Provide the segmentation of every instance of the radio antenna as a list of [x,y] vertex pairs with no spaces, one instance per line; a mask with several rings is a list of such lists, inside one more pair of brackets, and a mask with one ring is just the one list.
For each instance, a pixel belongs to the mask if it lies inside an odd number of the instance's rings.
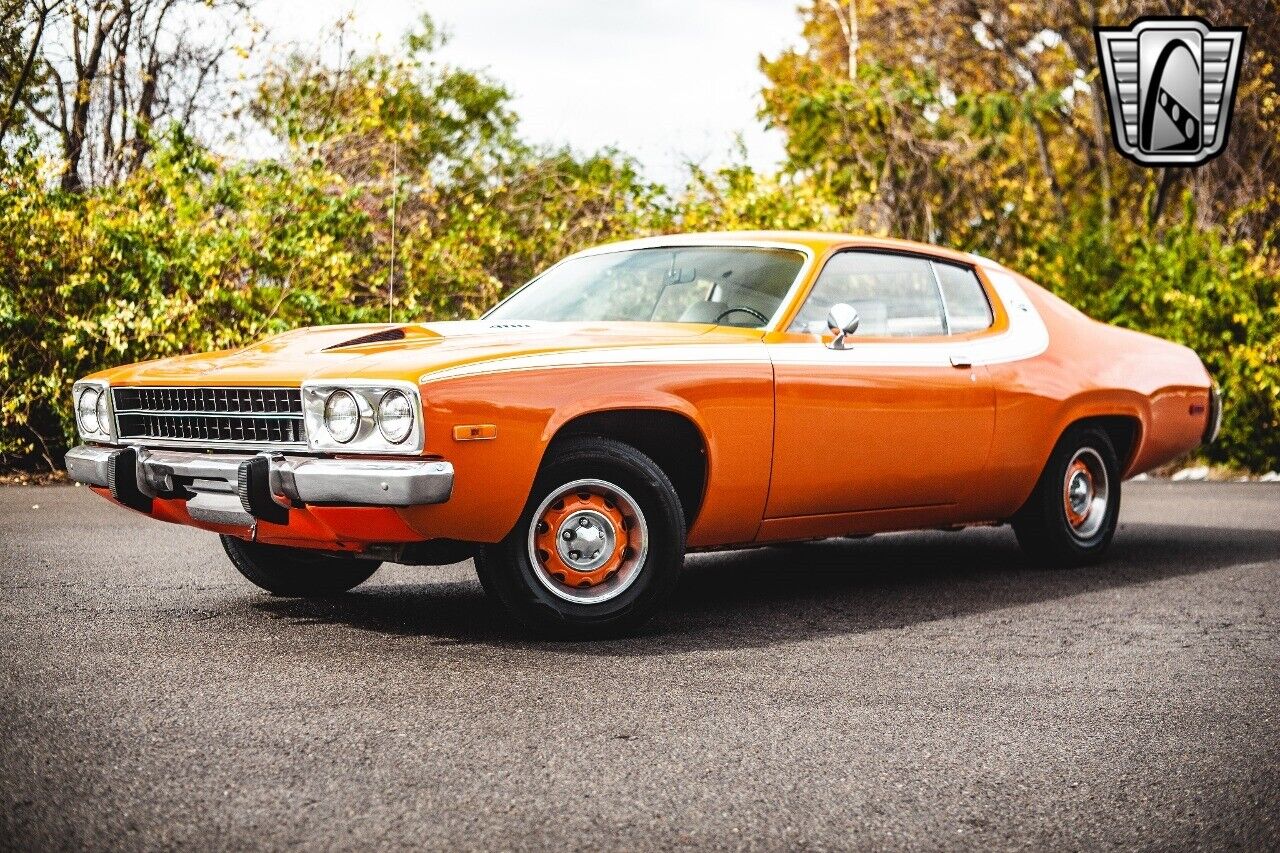
[[393,140],[393,158],[391,178],[390,242],[390,266],[388,296],[388,323],[394,323],[394,295],[395,279],[397,208],[398,182],[398,140]]

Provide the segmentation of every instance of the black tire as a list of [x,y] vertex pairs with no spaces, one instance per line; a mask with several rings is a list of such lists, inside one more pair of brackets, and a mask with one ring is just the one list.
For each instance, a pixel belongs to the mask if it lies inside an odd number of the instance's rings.
[[245,541],[231,536],[221,535],[222,544],[232,563],[243,576],[259,587],[275,595],[291,597],[316,597],[333,595],[347,591],[371,577],[382,564],[377,561],[328,554],[309,550]]
[[[1121,486],[1119,464],[1114,447],[1106,432],[1097,427],[1075,426],[1068,429],[1056,445],[1032,494],[1011,521],[1020,546],[1027,555],[1039,563],[1055,567],[1083,566],[1098,561],[1108,549],[1116,530],[1121,498]],[[1082,516],[1070,508],[1068,472],[1078,463],[1086,468],[1087,493],[1093,506]],[[1105,481],[1098,476],[1098,469],[1105,474]],[[1099,482],[1105,489],[1105,499],[1099,487]]]
[[[686,528],[682,507],[668,476],[647,456],[627,444],[602,437],[575,437],[556,444],[549,450],[533,486],[528,503],[514,529],[499,543],[484,546],[474,560],[484,590],[499,601],[521,625],[537,634],[566,638],[594,638],[620,634],[633,630],[651,616],[674,588],[683,564]],[[580,590],[554,583],[550,564],[533,554],[547,554],[530,540],[539,535],[535,514],[552,512],[560,500],[543,509],[545,501],[553,501],[566,487],[583,480],[597,481],[622,491],[641,516],[622,529],[638,544],[636,531],[642,529],[645,543],[641,551],[630,554],[634,562],[598,586]],[[564,595],[614,595],[591,604],[565,599]],[[623,577],[622,571],[629,572],[629,584],[615,593],[605,587]],[[542,535],[550,528],[543,524]]]

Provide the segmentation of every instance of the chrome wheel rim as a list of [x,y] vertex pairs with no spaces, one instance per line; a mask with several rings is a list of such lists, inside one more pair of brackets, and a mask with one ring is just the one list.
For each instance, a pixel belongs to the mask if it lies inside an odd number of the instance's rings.
[[1095,449],[1086,447],[1077,450],[1067,466],[1063,481],[1063,504],[1067,522],[1072,535],[1081,540],[1091,539],[1101,530],[1106,517],[1109,495],[1109,480],[1105,464]]
[[647,521],[637,502],[621,487],[600,479],[581,479],[566,484],[552,491],[532,514],[527,537],[528,552],[534,575],[542,586],[558,598],[578,604],[597,604],[616,598],[633,584],[642,570],[647,553],[648,537]]

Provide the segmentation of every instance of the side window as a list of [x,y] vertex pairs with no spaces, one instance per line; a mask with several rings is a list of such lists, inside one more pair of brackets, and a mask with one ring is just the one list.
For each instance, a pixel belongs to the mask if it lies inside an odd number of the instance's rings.
[[994,320],[991,308],[981,284],[976,275],[971,269],[943,262],[933,262],[945,305],[951,335],[988,329]]
[[797,332],[826,333],[826,316],[832,305],[843,302],[858,310],[861,320],[855,336],[904,337],[942,335],[946,333],[944,310],[937,282],[928,260],[920,257],[864,251],[847,251],[836,255],[828,261],[790,329]]

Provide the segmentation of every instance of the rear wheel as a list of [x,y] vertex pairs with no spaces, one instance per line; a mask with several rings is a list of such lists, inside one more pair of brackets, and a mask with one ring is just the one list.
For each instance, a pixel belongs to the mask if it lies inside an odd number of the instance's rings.
[[485,590],[499,600],[521,624],[540,633],[576,636],[601,636],[633,629],[650,616],[673,588],[683,562],[685,529],[683,513],[671,481],[653,461],[635,448],[611,439],[589,437],[570,439],[550,450],[519,523],[502,542],[484,547],[474,562]]
[[1055,566],[1084,565],[1098,560],[1109,546],[1115,532],[1120,504],[1120,470],[1115,450],[1106,432],[1096,427],[1078,426],[1069,429],[1058,442],[1031,496],[1012,521],[1019,544],[1030,557]]
[[261,588],[276,595],[294,597],[316,597],[341,593],[353,588],[371,577],[381,565],[378,561],[360,559],[308,550],[246,541],[222,534],[221,539],[224,549],[239,572],[250,581]]

